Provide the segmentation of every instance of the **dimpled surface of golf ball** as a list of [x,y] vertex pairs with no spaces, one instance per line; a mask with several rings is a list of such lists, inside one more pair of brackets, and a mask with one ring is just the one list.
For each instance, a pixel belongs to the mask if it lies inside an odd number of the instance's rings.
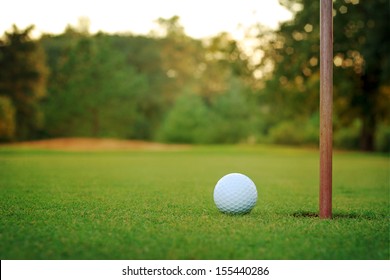
[[228,214],[243,214],[248,213],[252,210],[255,205],[257,201],[257,190],[255,185],[253,181],[248,177],[242,174],[238,173],[231,173],[222,177],[217,183],[214,190],[214,201],[218,209],[222,212]]

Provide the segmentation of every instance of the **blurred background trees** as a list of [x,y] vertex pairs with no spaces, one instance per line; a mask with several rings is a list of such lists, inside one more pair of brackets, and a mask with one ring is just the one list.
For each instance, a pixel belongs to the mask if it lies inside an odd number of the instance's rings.
[[[390,141],[389,129],[390,109],[390,25],[389,21],[390,9],[388,0],[369,1],[345,0],[334,2],[334,126],[335,130],[334,139],[336,146],[357,149],[372,150],[376,147],[383,150]],[[319,65],[319,1],[300,0],[300,1],[284,0],[280,2],[296,14],[292,21],[282,23],[278,31],[260,35],[268,41],[261,67],[265,70],[272,68],[268,75],[263,98],[269,108],[267,117],[269,134],[274,141],[279,142],[288,138],[295,139],[294,142],[316,142],[318,123]]]
[[14,25],[12,31],[5,33],[3,37],[0,41],[0,120],[0,139],[15,139],[20,140],[33,139],[38,137],[44,128],[43,123],[43,112],[40,106],[40,101],[46,96],[46,82],[48,71],[46,64],[44,51],[40,43],[31,39],[29,34],[34,27],[30,27],[25,30],[20,30]]
[[[319,118],[319,1],[299,0],[280,0],[282,4],[294,13],[293,19],[280,25],[277,30],[268,30],[261,26],[253,26],[247,39],[257,43],[249,48],[226,33],[202,40],[192,38],[186,35],[178,17],[157,20],[158,28],[147,35],[89,33],[88,19],[81,20],[78,27],[68,26],[62,34],[56,35],[47,34],[38,39],[31,39],[32,26],[23,31],[15,27],[0,39],[0,141],[6,141],[58,137],[111,137],[172,142],[207,143],[265,142],[300,145],[317,145]],[[337,147],[345,148],[388,151],[390,147],[390,32],[388,0],[368,1],[344,0],[334,2],[334,140]]]

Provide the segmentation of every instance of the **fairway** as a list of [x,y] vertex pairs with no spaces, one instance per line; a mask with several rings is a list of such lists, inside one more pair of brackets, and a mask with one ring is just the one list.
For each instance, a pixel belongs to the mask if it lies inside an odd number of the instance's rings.
[[[0,259],[7,259],[389,259],[389,156],[348,152],[335,152],[334,158],[333,205],[334,220],[321,220],[316,216],[318,212],[319,161],[318,150],[256,145],[252,146],[199,146],[174,149],[110,151],[60,151],[5,147],[0,148]],[[250,214],[239,216],[230,216],[219,213],[213,202],[213,192],[216,182],[224,175],[232,172],[240,172],[250,177],[257,184],[258,196],[257,204]]]

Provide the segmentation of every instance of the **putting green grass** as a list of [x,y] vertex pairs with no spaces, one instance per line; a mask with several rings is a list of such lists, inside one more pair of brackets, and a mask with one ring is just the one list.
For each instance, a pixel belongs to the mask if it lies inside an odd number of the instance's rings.
[[[346,152],[336,152],[334,158],[333,220],[321,220],[316,215],[318,207],[318,152],[314,150],[264,146],[210,146],[166,151],[68,152],[9,148],[0,148],[0,259],[389,259],[389,156]],[[240,172],[249,176],[257,185],[259,197],[257,204],[250,214],[242,216],[230,216],[219,213],[213,202],[213,189],[219,178],[230,172]]]

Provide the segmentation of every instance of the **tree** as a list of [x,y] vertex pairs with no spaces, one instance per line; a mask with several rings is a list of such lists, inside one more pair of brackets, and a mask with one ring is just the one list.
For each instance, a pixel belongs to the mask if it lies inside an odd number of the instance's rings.
[[306,120],[318,112],[319,71],[319,1],[307,1],[306,6],[303,8],[297,3],[290,1],[284,1],[281,3],[291,10],[296,12],[295,18],[291,21],[283,23],[277,31],[263,31],[260,35],[261,41],[265,43],[265,47],[263,47],[264,55],[261,65],[266,81],[266,85],[262,93],[261,103],[268,105],[265,109],[269,129],[281,121],[299,121]]
[[253,74],[249,58],[243,51],[237,42],[227,33],[222,33],[203,41],[196,40],[185,35],[184,30],[180,25],[178,16],[170,19],[160,19],[159,23],[164,37],[160,39],[162,68],[166,73],[168,78],[161,89],[167,103],[174,104],[169,110],[159,132],[160,137],[166,141],[198,143],[235,143],[248,138],[253,122],[249,113],[253,107],[250,99]]
[[45,109],[47,114],[48,124],[47,128],[49,135],[58,136],[80,136],[134,138],[137,134],[135,128],[139,119],[137,104],[147,87],[144,76],[137,73],[134,68],[127,64],[124,54],[113,50],[111,38],[103,34],[92,36],[86,34],[74,33],[78,36],[68,34],[62,36],[72,36],[72,43],[64,46],[62,38],[58,38],[58,45],[50,43],[52,39],[46,38],[45,46],[52,51],[56,48],[61,48],[57,53],[57,58],[50,62],[56,70],[53,74],[49,86],[51,96],[46,100]]
[[0,41],[0,93],[10,99],[16,111],[15,115],[16,129],[16,139],[23,140],[37,137],[43,127],[43,115],[40,106],[40,102],[46,93],[46,80],[48,73],[45,61],[45,55],[41,47],[38,42],[31,39],[30,34],[33,29],[33,25],[24,30],[20,30],[14,25],[11,33],[7,31]]
[[161,122],[172,101],[167,98],[166,91],[171,80],[162,66],[161,44],[160,39],[144,36],[120,35],[110,36],[112,51],[123,55],[124,62],[127,68],[132,68],[137,73],[143,77],[145,84],[141,94],[137,94],[137,98],[133,101],[137,114],[137,118],[131,138],[152,140]]
[[12,104],[12,102],[8,97],[0,95],[0,141],[6,141],[11,140],[14,138],[15,134],[15,110]]
[[339,111],[340,117],[345,121],[355,118],[359,119],[361,123],[360,142],[360,147],[365,150],[374,150],[375,135],[379,124],[386,120],[388,121],[390,116],[390,96],[389,92],[390,82],[390,26],[389,22],[390,14],[389,1],[385,0],[369,1],[345,0],[335,2],[334,7],[336,15],[334,21],[335,26],[334,39],[335,81],[336,85],[342,85],[347,78],[355,83],[348,89],[338,87],[338,94],[348,101],[350,108],[343,108]]
[[173,107],[168,113],[163,123],[159,132],[160,140],[171,142],[200,143],[236,143],[243,140],[247,140],[253,126],[253,121],[251,117],[257,115],[250,111],[253,108],[246,98],[243,88],[238,80],[233,80],[229,86],[227,91],[214,97],[211,101],[204,97],[196,93],[186,92],[180,95],[177,99]]
[[[389,117],[389,96],[388,92],[390,72],[390,39],[388,35],[390,31],[388,0],[370,1],[345,0],[334,2],[334,63],[335,67],[334,76],[334,92],[335,130],[336,134],[345,128],[356,124],[357,120],[361,124],[360,137],[360,148],[371,151],[374,147],[374,138],[378,124],[386,121]],[[263,101],[269,104],[269,113],[266,117],[270,127],[281,121],[291,119],[304,123],[318,115],[319,69],[319,1],[302,0],[298,1],[284,0],[280,1],[295,14],[293,20],[283,23],[276,32],[264,34],[260,37],[268,42],[262,64],[263,72],[270,68],[267,85],[263,92]]]
[[213,126],[213,122],[210,111],[204,103],[200,96],[190,93],[186,93],[177,98],[173,108],[168,113],[163,124],[162,125],[159,132],[159,140],[168,142],[185,143],[208,143],[213,142],[214,138],[212,127]]
[[165,75],[164,83],[161,88],[160,94],[162,94],[165,103],[169,106],[173,105],[177,97],[184,92],[198,92],[199,85],[198,80],[202,71],[201,69],[204,62],[204,53],[202,43],[201,41],[193,39],[185,34],[184,29],[180,24],[180,20],[178,16],[174,16],[168,19],[158,19],[160,31],[162,31],[163,37],[156,37],[157,42],[160,50],[161,68]]

